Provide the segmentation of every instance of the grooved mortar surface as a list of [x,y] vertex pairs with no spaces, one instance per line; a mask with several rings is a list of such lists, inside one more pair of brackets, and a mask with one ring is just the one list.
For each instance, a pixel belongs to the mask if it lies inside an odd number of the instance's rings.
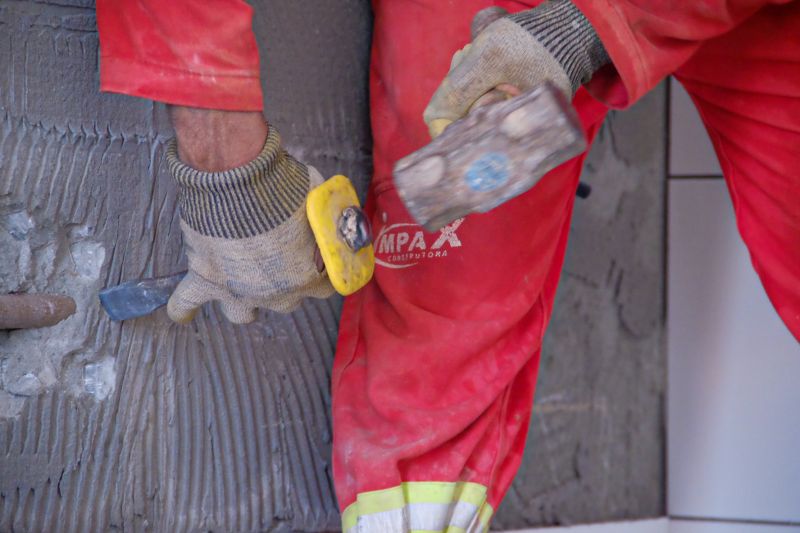
[[[188,327],[173,326],[163,313],[121,324],[110,322],[98,305],[97,290],[124,280],[170,273],[184,268],[174,186],[163,164],[166,140],[171,136],[164,107],[144,100],[98,92],[98,45],[93,11],[80,2],[58,4],[0,1],[0,61],[5,68],[0,90],[0,291],[48,290],[74,296],[79,312],[54,328],[0,333],[0,532],[81,531],[315,531],[335,529],[340,521],[331,483],[329,379],[341,300],[310,301],[291,316],[265,314],[247,328],[229,325],[210,306]],[[330,26],[324,32],[299,32],[299,16],[311,7],[299,1],[287,9],[272,1],[257,4],[255,23],[261,41],[268,116],[288,141],[289,149],[327,174],[337,171],[354,177],[364,191],[370,170],[366,80],[370,24],[369,5],[359,2],[327,2],[318,4]],[[304,88],[288,90],[293,80],[279,77],[282,69],[311,62],[322,50],[326,55],[326,71],[309,71]],[[284,92],[297,99],[292,110],[279,100]],[[284,12],[295,19],[268,17],[267,12]]]
[[[339,523],[330,470],[330,374],[341,300],[310,301],[290,316],[263,313],[254,325],[231,326],[209,305],[189,327],[173,326],[163,313],[121,324],[108,321],[95,298],[99,288],[130,279],[172,273],[184,267],[173,184],[162,161],[170,131],[164,106],[119,95],[99,94],[95,20],[91,0],[32,1],[0,0],[0,205],[0,292],[49,290],[75,297],[79,312],[54,328],[0,333],[0,531],[334,531]],[[590,158],[587,180],[596,188],[590,200],[578,202],[565,273],[545,347],[539,391],[525,464],[496,520],[499,528],[657,515],[663,511],[661,413],[663,389],[662,304],[663,93],[656,92],[631,111],[612,117]],[[268,118],[280,131],[291,153],[329,175],[341,172],[353,178],[363,198],[371,172],[367,90],[370,26],[369,2],[357,0],[274,0],[254,3]]]
[[610,113],[590,152],[582,178],[594,188],[588,200],[576,200],[569,244],[550,325],[546,333],[527,448],[519,474],[499,510],[493,527],[512,529],[528,526],[560,525],[661,516],[665,511],[665,414],[666,364],[664,306],[665,89],[663,83],[629,110]]

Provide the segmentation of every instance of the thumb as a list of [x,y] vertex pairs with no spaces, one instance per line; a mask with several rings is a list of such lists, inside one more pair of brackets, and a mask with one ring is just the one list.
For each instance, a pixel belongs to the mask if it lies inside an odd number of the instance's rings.
[[196,275],[193,271],[189,271],[185,278],[181,281],[171,296],[167,304],[167,312],[170,319],[179,324],[187,324],[192,321],[199,307],[214,298],[216,292],[214,286],[200,276]]
[[249,324],[256,320],[257,316],[257,312],[256,308],[243,302],[239,302],[234,300],[227,299],[220,302],[223,313],[228,320],[229,321],[234,324]]
[[[424,111],[423,118],[428,127],[431,138],[436,138],[455,120],[452,118],[445,118],[437,115],[443,114],[440,108],[441,106],[432,101]],[[451,59],[451,64],[448,72],[452,72],[462,60],[470,48],[471,44],[467,44],[465,47],[455,52]]]
[[500,51],[496,50],[497,38],[496,34],[488,35],[485,31],[472,43],[456,54],[450,70],[434,93],[423,114],[423,118],[434,138],[450,123],[464,117],[480,98],[501,84],[508,83],[502,70],[498,68],[503,61]]
[[436,137],[451,123],[465,116],[476,102],[485,94],[494,88],[495,84],[490,81],[491,77],[477,71],[476,66],[480,63],[472,56],[478,53],[473,45],[469,50],[465,50],[459,62],[453,68],[444,79],[433,95],[423,114],[423,119],[428,126],[432,137]]
[[493,22],[510,14],[507,10],[498,6],[492,6],[480,10],[473,18],[471,25],[471,36],[473,40],[478,36],[478,34]]
[[[476,102],[493,88],[489,85],[474,84],[474,80],[470,81],[469,70],[475,67],[475,56],[479,55],[472,45],[468,44],[453,55],[449,72],[433,96],[423,115],[424,120],[428,126],[432,138],[437,137],[448,126],[454,121],[466,115]],[[507,15],[508,11],[500,7],[495,6],[480,10],[474,17],[471,24],[471,36],[474,41],[483,30],[493,22]]]

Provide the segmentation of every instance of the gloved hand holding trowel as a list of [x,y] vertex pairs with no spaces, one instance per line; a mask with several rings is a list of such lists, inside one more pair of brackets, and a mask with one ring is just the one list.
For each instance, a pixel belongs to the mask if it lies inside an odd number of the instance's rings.
[[258,308],[287,313],[297,308],[305,297],[326,298],[333,294],[334,288],[344,295],[352,292],[370,280],[374,263],[368,226],[363,226],[358,201],[349,180],[339,175],[326,182],[316,169],[297,161],[283,149],[278,132],[257,112],[233,112],[173,107],[170,112],[176,133],[167,153],[167,166],[179,186],[180,222],[189,263],[189,272],[155,279],[130,281],[101,291],[100,300],[112,319],[123,320],[143,316],[166,303],[171,320],[187,324],[204,302],[218,301],[227,320],[240,324],[254,321]]
[[[189,322],[199,306],[208,301],[218,300],[227,319],[236,324],[254,321],[257,307],[285,312],[292,311],[304,297],[326,298],[334,291],[324,271],[314,263],[316,244],[306,218],[305,205],[309,191],[324,181],[315,168],[304,165],[285,152],[276,128],[267,126],[257,113],[249,119],[257,124],[240,139],[232,139],[239,147],[246,142],[262,144],[257,139],[267,137],[256,157],[247,156],[232,166],[229,161],[202,161],[191,156],[195,153],[207,155],[220,149],[211,145],[226,142],[213,134],[199,140],[191,132],[199,127],[198,116],[209,115],[210,111],[173,108],[173,119],[178,137],[167,151],[168,168],[180,187],[181,227],[189,263],[189,272],[172,295],[167,307],[170,318],[179,322]],[[228,136],[237,137],[239,132],[233,131]]]

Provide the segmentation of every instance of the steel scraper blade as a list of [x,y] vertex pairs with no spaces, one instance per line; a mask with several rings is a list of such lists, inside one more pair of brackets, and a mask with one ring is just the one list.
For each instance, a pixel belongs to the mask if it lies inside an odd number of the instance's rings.
[[157,278],[139,280],[126,282],[119,285],[101,290],[99,294],[100,302],[111,319],[116,321],[127,320],[147,315],[166,304],[174,290],[187,273],[185,271],[173,275]]

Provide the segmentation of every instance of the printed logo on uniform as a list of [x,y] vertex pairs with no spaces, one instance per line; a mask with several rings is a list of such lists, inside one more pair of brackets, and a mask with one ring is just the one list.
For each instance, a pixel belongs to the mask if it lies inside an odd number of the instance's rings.
[[420,225],[413,223],[398,223],[389,225],[382,228],[375,239],[374,248],[376,259],[376,264],[387,268],[400,269],[412,267],[423,261],[436,260],[445,257],[455,249],[463,246],[456,232],[463,222],[463,218],[455,221],[434,233],[425,232]]

